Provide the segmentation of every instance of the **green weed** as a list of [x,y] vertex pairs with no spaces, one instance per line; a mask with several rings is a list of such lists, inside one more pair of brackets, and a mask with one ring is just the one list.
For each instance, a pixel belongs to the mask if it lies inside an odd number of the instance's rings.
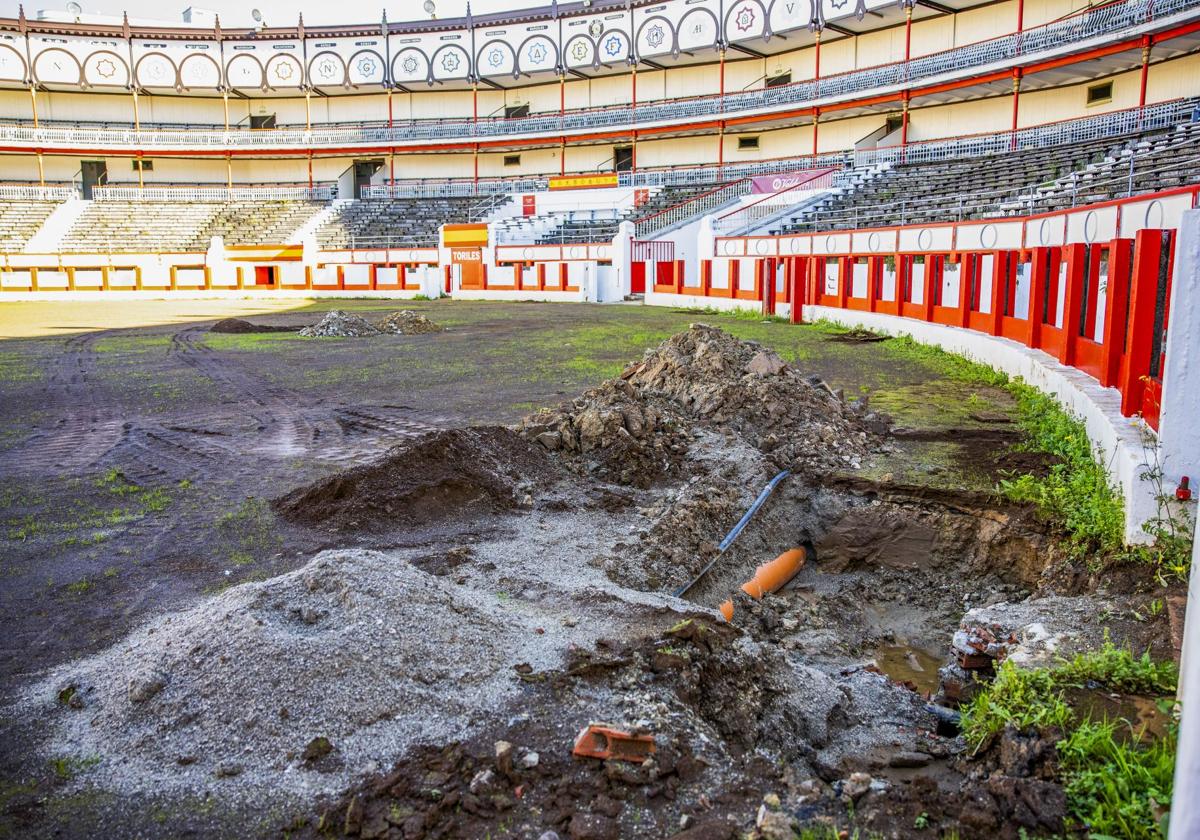
[[1147,654],[1137,657],[1127,648],[1118,648],[1107,639],[1099,650],[1081,654],[1050,669],[1021,670],[1008,661],[1001,665],[992,684],[962,709],[962,734],[969,747],[978,751],[1010,723],[1019,729],[1060,730],[1064,735],[1057,743],[1061,774],[1071,815],[1088,828],[1090,837],[1154,838],[1165,837],[1165,815],[1169,809],[1177,733],[1171,725],[1163,738],[1127,737],[1127,722],[1081,719],[1065,700],[1065,689],[1097,685],[1106,690],[1150,696],[1174,696],[1178,673],[1173,663],[1154,663]]

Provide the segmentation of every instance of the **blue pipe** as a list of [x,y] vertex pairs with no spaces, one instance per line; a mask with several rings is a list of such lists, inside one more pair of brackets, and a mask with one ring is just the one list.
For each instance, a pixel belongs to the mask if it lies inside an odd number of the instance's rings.
[[763,489],[754,502],[718,546],[718,554],[701,571],[693,580],[672,593],[675,597],[681,597],[703,578],[734,541],[781,481],[790,475],[790,469],[785,469],[776,475]]

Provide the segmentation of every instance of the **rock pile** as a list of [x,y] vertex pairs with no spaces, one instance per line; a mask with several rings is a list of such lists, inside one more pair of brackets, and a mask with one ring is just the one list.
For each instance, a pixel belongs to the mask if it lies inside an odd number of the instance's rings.
[[226,318],[218,321],[210,327],[209,331],[214,333],[242,334],[280,332],[293,332],[295,327],[285,326],[270,326],[252,323],[243,319],[235,318]]
[[801,460],[815,466],[856,466],[869,449],[868,428],[886,429],[887,419],[848,404],[819,380],[808,378],[758,343],[740,340],[719,329],[695,323],[688,330],[670,338],[616,378],[555,409],[544,409],[522,420],[521,433],[549,449],[584,458],[588,470],[620,483],[646,488],[679,465],[697,428],[715,429],[738,436],[782,466]]
[[315,325],[301,329],[298,334],[305,337],[361,337],[378,335],[380,331],[363,318],[343,311],[335,309],[330,311]]
[[374,324],[381,333],[409,335],[434,333],[443,331],[443,327],[429,319],[424,315],[411,310],[401,310],[390,314]]

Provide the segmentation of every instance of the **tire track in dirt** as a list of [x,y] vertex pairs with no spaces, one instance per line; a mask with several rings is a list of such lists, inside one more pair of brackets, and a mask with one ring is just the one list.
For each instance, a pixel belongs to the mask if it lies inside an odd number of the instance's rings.
[[41,389],[44,410],[59,413],[52,427],[36,429],[25,441],[8,451],[0,461],[0,474],[38,476],[84,471],[102,459],[121,440],[123,420],[116,412],[99,404],[94,384],[96,363],[95,342],[110,331],[80,333],[67,338]]
[[[174,334],[169,352],[198,373],[224,388],[240,409],[254,420],[261,438],[248,451],[277,460],[299,457],[308,457],[341,464],[355,463],[372,457],[388,446],[444,426],[444,422],[430,422],[412,407],[395,405],[362,406],[336,406],[312,405],[309,398],[293,390],[277,386],[255,375],[196,339],[205,331],[206,327],[188,327]],[[211,436],[211,430],[189,422],[189,430],[196,436]]]

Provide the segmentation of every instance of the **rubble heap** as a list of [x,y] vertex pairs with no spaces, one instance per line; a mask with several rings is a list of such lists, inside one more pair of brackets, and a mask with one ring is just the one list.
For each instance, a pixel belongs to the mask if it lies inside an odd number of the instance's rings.
[[375,323],[375,328],[382,333],[410,335],[434,333],[443,331],[443,327],[429,319],[424,315],[411,310],[402,310],[391,313]]
[[381,332],[362,317],[348,313],[342,310],[335,309],[330,311],[315,325],[301,329],[298,334],[305,337],[361,337],[377,335]]
[[754,342],[740,340],[719,329],[695,323],[689,329],[670,338],[617,377],[555,409],[544,409],[522,420],[521,434],[551,450],[582,457],[588,471],[621,483],[645,488],[680,465],[698,428],[719,429],[741,438],[782,467],[800,460],[817,467],[855,466],[868,450],[868,430],[886,431],[888,419],[848,404],[818,379],[806,377],[771,351]]

